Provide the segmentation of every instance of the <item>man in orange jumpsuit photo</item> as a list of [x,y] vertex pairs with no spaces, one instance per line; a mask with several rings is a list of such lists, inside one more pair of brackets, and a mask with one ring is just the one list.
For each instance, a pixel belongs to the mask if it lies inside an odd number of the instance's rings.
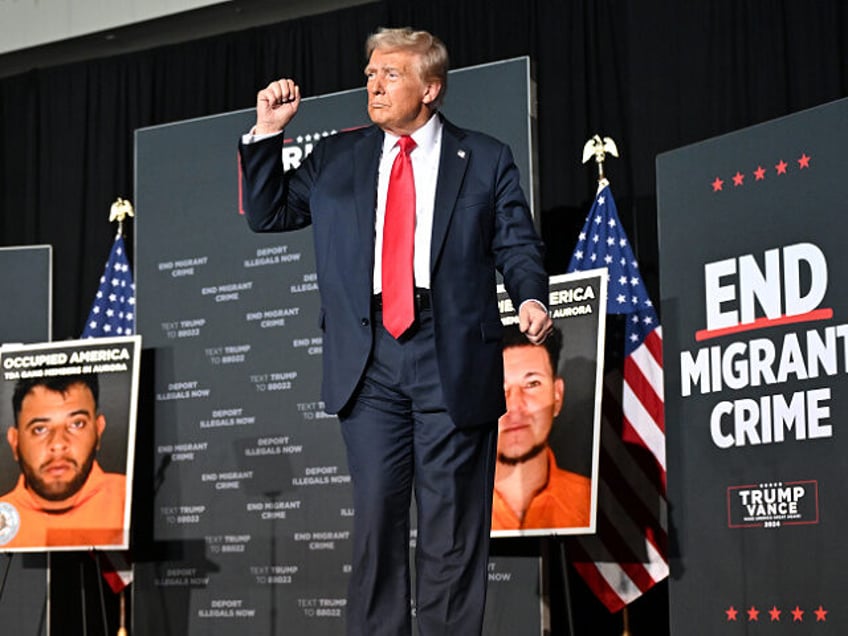
[[60,546],[118,546],[123,542],[126,475],[104,472],[96,458],[106,425],[106,418],[98,409],[99,383],[96,375],[74,375],[48,378],[23,379],[16,384],[13,399],[14,425],[8,429],[6,437],[14,459],[19,465],[21,473],[14,489],[0,496],[0,550]]
[[558,328],[554,329],[543,345],[536,346],[519,337],[519,331],[513,326],[507,326],[504,335],[504,387],[508,411],[500,418],[492,518],[492,530],[513,530],[588,527],[590,523],[591,481],[588,477],[558,467],[554,453],[549,444],[549,438],[555,419],[561,411],[565,394],[565,381],[557,372],[563,336]]

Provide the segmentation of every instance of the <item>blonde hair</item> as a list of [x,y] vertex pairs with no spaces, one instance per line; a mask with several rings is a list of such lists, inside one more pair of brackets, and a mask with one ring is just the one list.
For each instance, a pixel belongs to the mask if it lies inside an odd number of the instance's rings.
[[433,106],[437,106],[441,104],[447,89],[447,78],[449,63],[447,48],[440,39],[426,31],[416,31],[409,27],[401,28],[380,28],[366,40],[366,59],[370,59],[372,53],[377,49],[384,50],[404,50],[418,55],[417,69],[422,81],[437,81],[441,83],[441,89]]

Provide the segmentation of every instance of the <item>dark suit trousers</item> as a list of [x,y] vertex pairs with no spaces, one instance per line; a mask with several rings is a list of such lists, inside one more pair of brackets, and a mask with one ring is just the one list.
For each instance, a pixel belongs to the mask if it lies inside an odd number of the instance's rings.
[[414,488],[417,517],[417,537],[415,553],[415,613],[420,636],[473,636],[481,633],[486,591],[491,507],[497,430],[494,421],[491,426],[457,429],[444,404],[435,351],[432,313],[423,310],[411,334],[397,341],[382,328],[380,312],[375,315],[375,343],[372,359],[350,409],[340,418],[353,485],[355,508],[352,569],[347,604],[347,636],[405,636],[411,633],[411,610],[409,542],[411,494]]

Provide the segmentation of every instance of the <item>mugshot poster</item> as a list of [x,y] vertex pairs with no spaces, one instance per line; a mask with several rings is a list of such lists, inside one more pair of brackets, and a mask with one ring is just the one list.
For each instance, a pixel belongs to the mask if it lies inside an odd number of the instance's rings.
[[843,275],[848,267],[845,245],[845,140],[848,136],[848,100],[842,100],[662,155],[658,159],[658,184],[670,518],[673,550],[670,589],[672,632],[691,634],[848,634],[845,529],[848,524],[848,430],[844,427],[848,414],[848,286]]
[[496,468],[492,531],[493,537],[590,534],[595,532],[601,413],[601,400],[607,279],[605,268],[551,277],[548,304],[556,332],[541,346],[530,345],[517,330],[518,314],[502,285],[499,290],[499,303],[505,331],[504,366],[507,412],[499,421],[498,458]]
[[[149,480],[148,502],[137,496],[134,536],[135,574],[133,588],[134,628],[138,633],[230,634],[234,631],[335,636],[344,632],[353,517],[350,477],[337,417],[325,413],[320,393],[323,342],[319,325],[320,303],[311,229],[279,234],[252,234],[239,210],[237,141],[256,122],[253,109],[140,130],[136,134],[136,241],[137,323],[153,368],[152,391],[141,398],[151,406],[149,439],[139,443],[138,479]],[[451,72],[451,90],[444,109],[451,120],[509,140],[526,184],[531,184],[529,59],[524,58]],[[490,562],[490,598],[486,634],[542,634],[539,558],[497,557]],[[307,97],[287,130],[281,158],[285,167],[295,167],[323,137],[367,123],[365,90]],[[504,96],[497,91],[504,81],[517,88]]]
[[3,438],[0,442],[0,551],[28,551],[97,549],[123,549],[128,547],[140,347],[141,336],[132,336],[7,346],[0,349],[0,416]]

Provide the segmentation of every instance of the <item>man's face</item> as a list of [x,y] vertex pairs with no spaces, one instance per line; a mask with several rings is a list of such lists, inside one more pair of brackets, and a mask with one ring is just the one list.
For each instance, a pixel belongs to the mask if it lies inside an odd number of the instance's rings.
[[499,461],[518,463],[533,458],[546,448],[554,417],[558,414],[562,406],[564,387],[563,378],[555,377],[547,350],[542,346],[527,345],[510,347],[504,350],[504,387],[507,406],[507,412],[499,419],[498,453]]
[[442,86],[437,82],[426,82],[421,79],[417,65],[418,55],[409,51],[375,49],[372,53],[365,71],[367,80],[368,112],[372,122],[384,130],[396,135],[408,134],[420,127],[429,119],[430,111],[427,105],[436,98]]
[[7,440],[26,480],[27,488],[47,502],[63,502],[78,492],[88,478],[105,424],[105,417],[97,414],[93,396],[88,387],[83,384],[73,384],[64,393],[52,391],[42,386],[35,386],[23,399],[16,427],[8,429]]

